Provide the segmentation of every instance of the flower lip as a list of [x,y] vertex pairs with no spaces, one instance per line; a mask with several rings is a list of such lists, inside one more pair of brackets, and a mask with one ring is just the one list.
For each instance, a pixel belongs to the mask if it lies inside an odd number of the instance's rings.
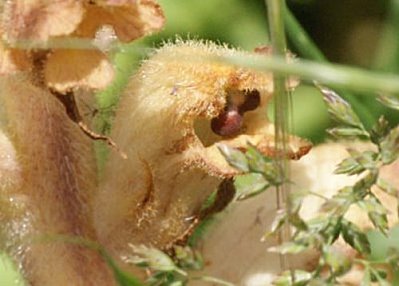
[[237,135],[241,131],[243,123],[243,118],[239,111],[237,106],[233,105],[227,105],[224,110],[224,111],[220,113],[218,117],[211,119],[211,127],[212,131],[218,135],[225,137]]
[[243,131],[244,117],[245,112],[254,110],[260,106],[261,99],[259,91],[255,89],[250,91],[230,91],[230,93],[227,97],[227,103],[223,111],[216,117],[211,120],[211,128],[214,133],[223,137],[231,137],[235,136],[239,134]]

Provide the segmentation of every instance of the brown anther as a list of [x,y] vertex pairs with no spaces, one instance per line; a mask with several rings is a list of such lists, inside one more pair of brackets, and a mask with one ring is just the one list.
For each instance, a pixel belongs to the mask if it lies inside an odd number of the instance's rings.
[[242,115],[245,112],[254,110],[260,105],[260,101],[261,101],[259,92],[256,90],[252,90],[245,93],[245,100],[243,104],[239,106],[239,111]]
[[240,102],[232,100],[228,101],[228,103],[223,112],[220,113],[218,117],[213,118],[211,121],[211,128],[214,133],[223,136],[234,136],[238,134],[242,129],[243,123],[243,114],[248,111],[255,110],[260,104],[260,93],[256,90],[244,92],[245,99]]
[[223,112],[219,114],[219,116],[211,120],[211,128],[213,132],[221,136],[233,136],[239,133],[242,127],[243,123],[243,119],[242,114],[238,111],[238,107],[234,105],[228,105]]

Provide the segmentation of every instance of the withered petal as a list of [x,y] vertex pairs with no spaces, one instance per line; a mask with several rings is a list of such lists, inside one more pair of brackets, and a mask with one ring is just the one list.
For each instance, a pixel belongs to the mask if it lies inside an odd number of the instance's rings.
[[30,60],[28,56],[25,52],[13,49],[9,49],[5,48],[0,42],[0,75],[3,75],[12,74],[18,71],[25,71],[30,69],[31,68],[31,64]]
[[32,40],[45,41],[51,36],[55,36],[68,35],[74,31],[81,21],[84,14],[84,7],[81,1],[73,0],[59,0],[55,1],[41,0],[34,0],[30,1],[22,0],[17,0],[13,1],[5,1],[4,8],[2,15],[1,24],[5,38],[12,43],[13,41]]
[[44,70],[44,77],[48,87],[58,92],[63,93],[75,88],[98,89],[105,88],[112,80],[114,75],[114,71],[113,67],[104,54],[98,51],[90,50],[57,50],[48,56],[48,58]]
[[119,40],[126,42],[131,41],[145,35],[158,30],[163,27],[165,19],[162,11],[159,5],[154,0],[120,1],[104,1],[103,5],[88,5],[86,8],[86,15],[76,31],[77,36],[93,38],[97,30],[101,28],[104,25],[109,25],[113,27]]

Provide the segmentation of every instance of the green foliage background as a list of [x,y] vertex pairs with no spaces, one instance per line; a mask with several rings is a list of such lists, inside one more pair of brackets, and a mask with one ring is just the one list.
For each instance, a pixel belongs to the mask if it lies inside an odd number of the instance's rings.
[[[167,23],[164,31],[158,34],[125,46],[120,54],[116,55],[115,60],[119,76],[114,85],[99,95],[99,106],[106,106],[113,103],[122,90],[127,80],[138,64],[151,48],[159,46],[161,42],[173,39],[177,35],[184,38],[209,39],[218,42],[227,43],[233,46],[248,50],[268,43],[267,23],[265,5],[263,0],[190,0],[183,1],[171,0],[159,0],[167,19]],[[384,50],[387,46],[395,49],[395,42],[382,43],[382,30],[388,7],[388,1],[362,0],[347,0],[343,1],[329,0],[291,0],[286,2],[316,42],[329,59],[333,61],[375,69],[383,69]],[[293,116],[292,120],[294,132],[311,140],[316,143],[325,140],[325,129],[330,125],[328,115],[321,96],[317,90],[311,86],[303,85],[293,93]],[[10,263],[5,259],[0,262],[0,285],[4,286],[21,284],[17,274],[13,271]],[[361,101],[365,103],[362,107],[375,116],[381,112],[386,112],[391,119],[397,120],[393,114],[386,111],[370,97],[362,96]],[[399,66],[399,61],[391,63],[393,67]],[[389,54],[397,52],[389,50]],[[394,67],[389,70],[396,71]]]

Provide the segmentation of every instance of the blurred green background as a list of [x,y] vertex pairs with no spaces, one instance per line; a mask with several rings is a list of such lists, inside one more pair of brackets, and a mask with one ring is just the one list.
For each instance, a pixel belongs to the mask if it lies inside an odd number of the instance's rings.
[[[171,0],[159,0],[167,19],[166,27],[161,33],[136,42],[126,47],[116,58],[117,67],[122,79],[103,93],[100,99],[100,105],[106,106],[108,102],[121,91],[128,77],[137,65],[148,47],[157,47],[164,41],[173,40],[177,34],[183,38],[208,39],[218,42],[228,43],[233,46],[252,51],[256,46],[268,44],[268,36],[265,4],[263,0],[187,0],[183,1]],[[389,1],[379,0],[347,0],[343,1],[329,0],[288,0],[287,4],[326,56],[333,62],[396,72],[399,62],[393,60],[391,55],[396,53],[395,39],[386,38],[386,25],[389,14]],[[294,132],[317,143],[325,140],[325,130],[330,124],[324,104],[318,91],[310,85],[303,84],[293,94],[293,128]],[[0,286],[23,284],[7,259],[0,259]],[[398,118],[375,101],[372,96],[358,95],[363,107],[375,117],[383,111],[386,115],[396,123]]]

